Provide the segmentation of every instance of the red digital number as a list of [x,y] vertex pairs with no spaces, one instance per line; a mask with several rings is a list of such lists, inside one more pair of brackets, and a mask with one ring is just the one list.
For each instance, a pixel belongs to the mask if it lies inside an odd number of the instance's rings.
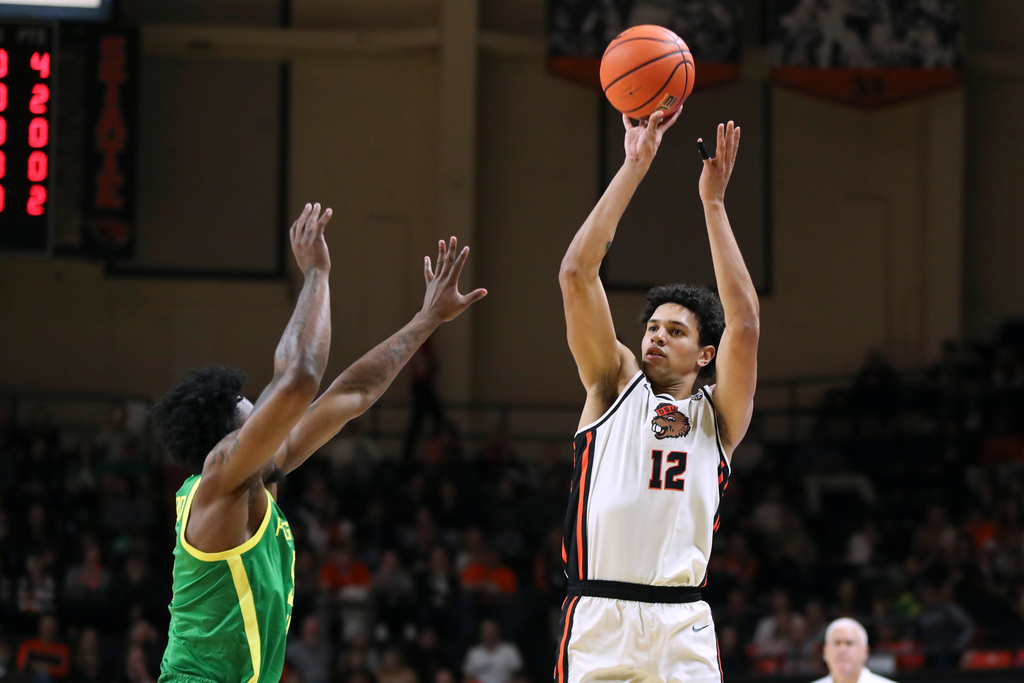
[[50,53],[42,53],[34,52],[30,60],[30,64],[31,68],[37,70],[39,73],[40,78],[45,79],[49,77],[50,73]]
[[7,76],[8,72],[8,52],[4,49],[0,49],[0,78]]
[[27,177],[32,182],[41,182],[47,179],[48,171],[48,159],[46,154],[41,151],[34,151],[29,155],[28,162]]
[[7,124],[5,117],[0,117],[0,145],[2,145],[6,142]]
[[37,117],[30,122],[28,132],[28,142],[30,147],[38,149],[46,146],[48,142],[48,122],[45,118]]
[[8,97],[8,93],[6,84],[0,82],[0,112],[5,111],[7,106]]
[[6,157],[4,153],[0,150],[0,180],[5,176],[6,168]]
[[46,105],[50,94],[48,86],[40,83],[33,86],[29,107],[29,111],[33,114],[44,114],[48,110]]
[[4,189],[1,185],[0,188],[0,212],[3,212],[5,204],[5,196]]
[[28,201],[26,207],[27,214],[33,216],[41,216],[45,211],[45,204],[47,196],[45,187],[38,185],[33,185],[30,189]]

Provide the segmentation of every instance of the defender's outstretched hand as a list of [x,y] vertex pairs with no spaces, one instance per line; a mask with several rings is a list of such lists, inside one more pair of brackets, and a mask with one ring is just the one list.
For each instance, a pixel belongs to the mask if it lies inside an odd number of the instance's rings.
[[484,297],[487,293],[486,289],[480,288],[464,295],[458,291],[458,281],[470,251],[468,246],[459,251],[456,237],[452,236],[447,246],[443,240],[439,240],[436,272],[429,256],[424,259],[424,275],[427,287],[422,312],[436,318],[440,321],[446,322],[454,319],[473,303]]
[[740,139],[740,127],[735,125],[733,121],[729,121],[727,125],[719,124],[717,131],[717,140],[715,156],[703,161],[704,167],[699,182],[699,190],[702,201],[722,201],[734,167]]
[[317,203],[311,205],[307,203],[299,217],[293,224],[290,230],[291,245],[299,268],[304,273],[310,268],[329,270],[331,266],[329,252],[324,237],[324,230],[332,215],[332,209],[328,208],[321,213],[321,205]]
[[675,123],[682,111],[682,106],[668,118],[664,118],[664,111],[656,111],[646,121],[640,120],[635,126],[629,117],[623,114],[623,124],[626,130],[624,143],[626,158],[650,163],[656,154],[661,143],[664,133]]

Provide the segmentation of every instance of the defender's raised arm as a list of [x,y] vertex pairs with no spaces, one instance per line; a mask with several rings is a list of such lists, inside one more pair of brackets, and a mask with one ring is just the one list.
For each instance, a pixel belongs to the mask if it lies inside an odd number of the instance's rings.
[[230,493],[266,467],[314,398],[327,363],[330,340],[329,252],[324,237],[324,230],[332,215],[331,209],[326,209],[321,216],[319,204],[307,205],[290,230],[292,250],[304,280],[294,311],[275,352],[273,377],[240,429],[227,435],[206,459],[200,491],[204,497],[215,492]]
[[458,293],[458,281],[469,253],[469,246],[459,251],[456,238],[452,236],[448,245],[440,240],[436,271],[427,256],[424,263],[426,290],[423,306],[403,328],[370,351],[341,373],[322,396],[316,400],[288,438],[276,457],[277,464],[286,472],[293,470],[321,446],[341,430],[348,421],[362,414],[376,402],[426,339],[443,323],[454,319],[473,303],[486,295],[486,289],[477,289],[465,295]]

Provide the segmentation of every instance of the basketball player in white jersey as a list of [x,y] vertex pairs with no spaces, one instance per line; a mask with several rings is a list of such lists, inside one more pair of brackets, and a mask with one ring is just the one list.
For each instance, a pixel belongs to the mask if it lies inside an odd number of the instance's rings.
[[[759,328],[759,305],[755,290],[733,235],[723,202],[735,160],[741,130],[732,123],[718,126],[716,157],[705,160],[699,184],[720,298],[707,289],[683,285],[657,287],[648,294],[640,359],[617,339],[599,268],[629,201],[652,163],[664,134],[679,115],[664,120],[661,111],[635,127],[624,116],[626,160],[569,246],[559,271],[569,342],[587,396],[575,440],[575,469],[565,527],[563,557],[570,587],[563,607],[560,646],[556,657],[555,678],[558,683],[586,681],[721,681],[715,631],[708,605],[700,599],[721,499],[728,482],[731,454],[746,432],[751,419]],[[674,249],[680,243],[671,224],[649,226],[644,237],[652,250]],[[683,272],[687,252],[678,251]]]

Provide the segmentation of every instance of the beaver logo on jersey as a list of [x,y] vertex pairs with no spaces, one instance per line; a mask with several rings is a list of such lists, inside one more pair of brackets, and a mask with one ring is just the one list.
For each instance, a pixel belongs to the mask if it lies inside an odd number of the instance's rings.
[[679,412],[677,406],[669,403],[663,403],[658,405],[655,411],[656,415],[652,421],[652,429],[657,439],[661,439],[677,437],[684,437],[689,433],[691,426],[688,416]]

